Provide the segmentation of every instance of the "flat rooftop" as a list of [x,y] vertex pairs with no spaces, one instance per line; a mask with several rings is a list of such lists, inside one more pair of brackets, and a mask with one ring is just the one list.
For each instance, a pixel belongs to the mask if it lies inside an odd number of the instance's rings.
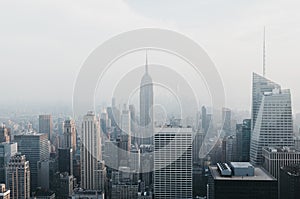
[[244,168],[253,167],[252,164],[251,164],[248,162],[230,162],[231,166],[234,168]]
[[216,180],[232,180],[241,181],[245,180],[250,181],[272,181],[276,180],[276,179],[266,172],[260,168],[258,167],[254,167],[254,176],[235,176],[227,177],[221,176],[218,170],[217,166],[211,166],[209,167],[211,172],[212,177]]

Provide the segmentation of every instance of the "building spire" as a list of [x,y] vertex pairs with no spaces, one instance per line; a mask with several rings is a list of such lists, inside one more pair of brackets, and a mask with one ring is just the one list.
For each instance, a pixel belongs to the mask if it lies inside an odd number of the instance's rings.
[[148,60],[147,49],[146,52],[146,57],[145,70],[146,74],[148,74]]
[[266,48],[265,33],[265,27],[264,25],[263,40],[263,74],[264,78],[266,74]]

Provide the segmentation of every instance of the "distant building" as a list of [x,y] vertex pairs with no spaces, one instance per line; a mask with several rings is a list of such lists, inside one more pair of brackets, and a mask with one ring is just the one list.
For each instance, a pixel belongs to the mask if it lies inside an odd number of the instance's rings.
[[48,140],[52,140],[53,126],[52,116],[50,115],[39,115],[39,133],[43,133],[47,134],[48,138]]
[[293,133],[292,113],[291,100],[291,95],[288,89],[283,89],[278,85],[254,73],[253,78],[253,94],[256,94],[253,97],[253,119],[254,125],[252,130],[250,152],[250,162],[255,165],[262,165],[262,147],[274,147],[287,146],[289,147],[294,146]]
[[223,161],[226,162],[230,162],[235,161],[237,160],[236,156],[237,152],[236,143],[236,136],[232,135],[225,137],[222,142],[222,147]]
[[6,178],[7,186],[10,190],[10,195],[12,199],[18,199],[20,198],[25,199],[29,199],[30,197],[30,170],[29,161],[27,161],[25,155],[17,154],[12,157],[11,158],[7,167],[6,172]]
[[231,110],[227,108],[223,108],[222,111],[222,116],[223,126],[223,130],[225,134],[225,136],[228,136],[232,134],[231,129]]
[[10,142],[10,129],[8,128],[3,124],[1,125],[0,126],[0,143],[5,142]]
[[156,131],[154,138],[154,198],[159,199],[171,199],[175,198],[188,199],[192,198],[192,128],[163,128]]
[[263,167],[272,175],[277,179],[279,178],[280,174],[280,169],[281,167],[290,165],[295,164],[300,164],[300,151],[292,148],[286,147],[265,147],[267,148],[263,148]]
[[84,199],[82,198],[87,199],[104,199],[105,197],[105,196],[103,191],[95,190],[89,190],[79,189],[75,189],[73,194],[72,195],[72,199]]
[[236,127],[236,138],[237,156],[237,160],[241,162],[249,162],[250,160],[250,149],[251,131],[251,119],[245,119],[242,124],[237,124]]
[[138,174],[136,173],[131,173],[131,171],[129,167],[119,167],[119,171],[113,171],[112,173],[112,177],[109,190],[110,190],[110,198],[113,199],[137,199],[138,197],[138,187],[139,189],[138,180]]
[[7,190],[5,186],[5,184],[0,184],[0,199],[10,199],[10,190]]
[[297,165],[293,165],[281,167],[280,172],[279,191],[280,197],[278,198],[283,199],[287,199],[285,198],[292,199],[298,199],[300,195],[300,188],[299,190],[300,184],[300,168],[299,164]]
[[53,191],[41,189],[40,189],[36,190],[36,191],[34,195],[34,199],[55,199],[56,197],[55,193]]
[[62,149],[58,149],[58,169],[60,173],[68,172],[70,174],[68,175],[73,175],[73,149],[71,148],[60,148]]
[[53,191],[54,191],[56,195],[56,199],[64,199],[72,196],[73,192],[73,188],[74,186],[73,182],[74,180],[73,176],[68,174],[67,172],[63,173],[56,172],[54,176],[54,184]]
[[223,163],[219,163],[218,166],[210,166],[210,175],[208,185],[208,199],[241,199],[239,198],[248,199],[267,199],[278,199],[278,191],[277,180],[270,175],[265,171],[258,167],[254,167],[248,162],[233,162],[229,164]]
[[76,151],[76,128],[75,121],[71,119],[69,119],[64,121],[63,130],[64,139],[63,146],[62,148],[66,149],[71,147],[74,155]]
[[25,155],[27,160],[29,161],[30,167],[30,183],[31,191],[34,191],[38,186],[38,164],[36,164],[40,161],[44,161],[49,159],[49,149],[48,138],[47,140],[48,135],[46,134],[31,132],[27,133],[26,133],[14,136],[14,141],[16,141],[18,145],[18,152],[19,152]]
[[5,180],[6,180],[5,173],[6,166],[7,166],[9,162],[11,157],[15,155],[17,152],[17,143],[10,143],[4,142],[0,144],[0,183],[6,183]]
[[142,139],[140,139],[140,143],[138,144],[152,144],[153,128],[154,122],[154,116],[152,107],[153,105],[153,86],[152,79],[149,73],[148,68],[148,62],[147,57],[146,55],[145,72],[141,80],[140,87],[140,125],[141,129],[140,130],[142,134],[138,136]]

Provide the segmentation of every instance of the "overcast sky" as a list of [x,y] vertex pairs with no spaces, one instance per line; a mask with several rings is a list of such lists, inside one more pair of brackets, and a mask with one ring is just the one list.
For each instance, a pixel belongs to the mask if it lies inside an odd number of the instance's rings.
[[21,103],[72,103],[72,95],[74,82],[82,64],[92,50],[111,37],[122,32],[138,28],[150,27],[165,28],[177,31],[186,35],[197,42],[203,47],[214,62],[222,77],[226,93],[226,106],[236,109],[243,109],[250,110],[251,95],[251,78],[252,72],[262,73],[262,46],[263,26],[266,26],[267,60],[267,77],[282,85],[282,87],[291,89],[294,112],[300,112],[300,13],[300,2],[296,0],[247,0],[243,1],[223,0],[197,0],[193,1],[157,0],[109,0],[105,1],[49,0],[28,0],[24,1],[2,0],[0,4],[0,45],[1,93],[0,102],[1,106],[8,104]]

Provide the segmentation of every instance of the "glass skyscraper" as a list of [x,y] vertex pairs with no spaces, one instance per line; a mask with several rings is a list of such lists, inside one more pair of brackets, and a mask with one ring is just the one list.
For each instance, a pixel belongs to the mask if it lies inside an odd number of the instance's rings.
[[292,113],[291,100],[291,95],[289,89],[283,89],[277,84],[270,81],[263,77],[253,73],[253,90],[252,119],[253,123],[252,130],[250,152],[250,162],[255,165],[262,165],[262,147],[281,146],[294,146],[293,135]]

